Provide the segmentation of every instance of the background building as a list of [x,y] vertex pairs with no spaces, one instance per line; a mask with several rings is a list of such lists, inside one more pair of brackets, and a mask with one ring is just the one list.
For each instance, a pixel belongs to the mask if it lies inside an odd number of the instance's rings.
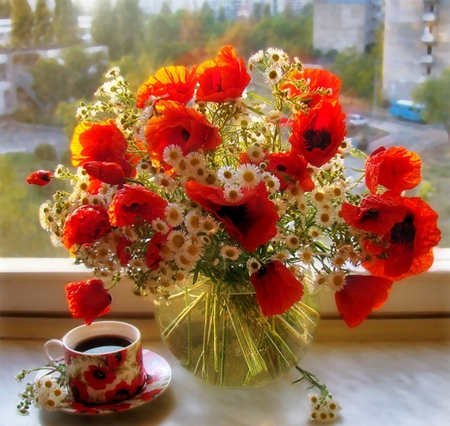
[[341,51],[349,47],[355,47],[357,51],[362,53],[367,45],[374,42],[374,35],[376,30],[383,21],[383,4],[382,0],[314,0],[314,29],[313,40],[314,48],[320,50],[324,53],[333,50]]
[[403,99],[410,100],[412,88],[429,76],[438,76],[446,68],[450,66],[450,0],[386,0],[385,9],[385,25],[383,71],[383,94],[386,99],[395,100]]

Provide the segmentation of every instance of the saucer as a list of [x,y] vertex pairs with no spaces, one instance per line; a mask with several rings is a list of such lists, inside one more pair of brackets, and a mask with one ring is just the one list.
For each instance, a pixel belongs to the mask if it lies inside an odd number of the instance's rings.
[[[147,349],[143,349],[143,364],[144,368],[147,373],[147,379],[146,384],[142,391],[133,397],[116,403],[96,405],[91,405],[75,401],[69,397],[65,402],[63,406],[58,407],[58,411],[75,414],[97,415],[113,413],[132,409],[147,403],[161,395],[167,388],[171,379],[171,369],[167,361],[159,355]],[[36,380],[40,377],[36,377]]]

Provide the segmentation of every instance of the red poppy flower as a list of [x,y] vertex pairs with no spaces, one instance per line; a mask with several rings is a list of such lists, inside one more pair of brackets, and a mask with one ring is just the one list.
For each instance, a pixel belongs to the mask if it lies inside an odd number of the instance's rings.
[[165,100],[172,100],[185,105],[192,99],[195,89],[196,84],[195,67],[188,69],[183,66],[170,66],[161,68],[153,75],[149,77],[147,81],[142,84],[137,93],[136,104],[137,108],[144,108],[147,104],[152,102],[152,98],[159,98]]
[[146,139],[148,146],[148,151],[150,155],[160,161],[163,161],[163,152],[166,147],[170,145],[179,145],[186,156],[190,151],[204,150],[213,150],[221,144],[221,139],[218,128],[209,123],[205,116],[192,108],[188,108],[175,102],[159,102],[158,107],[159,115],[155,115],[148,121],[145,132]]
[[107,386],[115,381],[117,376],[113,371],[106,367],[95,365],[90,365],[88,370],[84,372],[83,376],[89,386],[96,390],[101,390],[106,388]]
[[[88,400],[89,396],[88,390],[85,384],[80,380],[76,378],[70,378],[68,382],[68,386],[71,394],[74,399],[82,402]],[[80,407],[80,409],[84,407],[85,410],[86,408],[83,403],[83,407]]]
[[111,185],[119,185],[123,183],[125,178],[125,174],[123,170],[122,166],[114,162],[92,161],[88,161],[82,164],[84,169],[85,169],[89,176]]
[[66,284],[65,289],[70,312],[74,318],[83,318],[86,325],[90,325],[97,317],[104,315],[110,311],[111,297],[104,285],[103,281],[98,279],[92,279],[86,281],[74,282]]
[[117,369],[126,361],[127,353],[127,349],[123,349],[123,350],[108,354],[105,355],[105,362],[106,366],[112,370],[116,370]]
[[111,228],[107,211],[102,206],[96,205],[82,205],[68,215],[64,224],[63,235],[62,241],[65,247],[69,250],[75,244],[80,244],[91,243],[98,240],[103,236],[110,232]]
[[278,261],[271,261],[260,268],[260,270],[251,275],[250,279],[255,289],[257,299],[262,311],[265,316],[278,315],[282,314],[294,304],[300,300],[304,293],[302,283],[296,279],[285,265]]
[[52,172],[43,170],[39,170],[39,171],[32,172],[26,179],[26,183],[41,186],[45,186],[51,182],[53,176]]
[[350,327],[355,327],[365,320],[372,310],[380,308],[387,299],[390,290],[394,282],[387,279],[365,275],[350,275],[345,277],[345,284],[343,288],[335,293],[335,300],[338,309],[346,323]]
[[244,58],[237,58],[234,48],[228,45],[222,48],[218,53],[216,58],[205,61],[197,67],[196,73],[199,84],[196,95],[198,101],[224,102],[238,98],[250,82],[251,78],[246,69]]
[[206,210],[214,214],[225,225],[225,229],[231,237],[235,238],[245,249],[251,252],[255,251],[257,247],[266,243],[277,234],[276,223],[279,215],[275,212],[273,203],[269,199],[265,184],[261,182],[256,188],[249,190],[243,189],[244,196],[238,203],[229,203],[224,199],[223,188],[219,187],[207,186],[194,181],[189,181],[186,185],[186,191],[188,196],[193,200],[198,203]]
[[116,254],[120,261],[120,264],[126,266],[130,259],[131,259],[131,254],[126,249],[132,245],[132,241],[127,238],[128,237],[122,236],[119,240],[116,247]]
[[421,182],[421,161],[418,153],[410,152],[402,147],[393,147],[387,148],[381,147],[370,155],[365,164],[366,174],[365,176],[366,184],[370,191],[375,194],[377,191],[378,185],[382,185],[396,195],[400,195],[403,190],[412,189]]
[[[301,70],[294,70],[290,72],[286,79],[280,85],[280,90],[287,90],[289,98],[296,98],[300,97],[303,101],[309,102],[309,106],[313,107],[324,97],[331,100],[338,100],[342,82],[339,77],[327,70],[323,69],[306,68]],[[324,89],[327,92],[323,94],[314,93],[320,89]]]
[[321,166],[333,157],[337,153],[341,143],[346,134],[345,114],[343,112],[339,102],[322,100],[316,107],[310,109],[307,114],[299,113],[294,117],[291,136],[289,140],[292,146],[292,150],[304,156],[309,163],[317,167]]
[[75,129],[70,146],[72,154],[72,165],[79,166],[89,161],[94,161],[115,162],[121,166],[126,176],[130,176],[132,171],[132,167],[126,157],[127,141],[125,137],[112,120],[100,123],[89,123],[81,122]]
[[160,262],[163,260],[160,254],[161,248],[162,246],[167,240],[166,236],[160,232],[156,232],[151,239],[148,245],[146,256],[146,263],[147,267],[153,270],[158,269]]
[[441,238],[441,233],[437,226],[438,214],[424,201],[418,197],[407,198],[403,197],[398,197],[406,209],[406,213],[402,219],[393,225],[389,232],[383,235],[380,242],[366,241],[364,247],[366,253],[370,255],[369,259],[361,264],[373,275],[397,281],[409,276],[419,274],[425,271],[432,265],[434,258],[432,249],[438,244]]
[[406,214],[406,208],[399,198],[384,197],[379,195],[370,195],[362,199],[359,207],[348,203],[343,203],[341,211],[342,217],[347,223],[355,228],[381,235],[388,233],[395,224],[402,221]]
[[144,220],[150,223],[155,219],[164,217],[164,211],[168,203],[158,195],[144,187],[138,186],[124,185],[124,187],[117,192],[111,202],[108,213],[113,226],[128,226],[132,225],[139,220]]
[[265,171],[271,172],[274,175],[280,180],[280,190],[284,191],[287,187],[289,183],[299,183],[302,188],[305,192],[314,190],[314,184],[307,169],[308,164],[304,157],[291,151],[283,153],[275,153],[269,154]]

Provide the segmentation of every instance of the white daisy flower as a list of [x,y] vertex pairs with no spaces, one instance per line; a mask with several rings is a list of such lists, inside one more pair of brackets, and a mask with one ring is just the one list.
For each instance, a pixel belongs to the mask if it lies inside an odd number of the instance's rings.
[[237,182],[245,188],[252,188],[256,187],[261,180],[261,173],[260,169],[256,166],[252,164],[247,163],[242,165],[238,168],[236,178]]
[[247,154],[249,158],[252,163],[259,164],[263,161],[265,157],[264,150],[259,145],[255,144],[252,144],[246,151]]
[[272,261],[273,260],[277,260],[283,263],[289,259],[290,255],[289,251],[284,250],[282,251],[276,252],[275,254],[271,256]]
[[211,216],[205,216],[207,217],[203,217],[201,223],[202,231],[208,233],[206,234],[212,235],[216,233],[220,229],[220,225],[218,221]]
[[252,257],[250,258],[249,258],[246,265],[250,275],[257,272],[260,268],[261,266],[260,262],[256,259]]
[[165,217],[167,224],[171,226],[171,227],[175,227],[179,225],[183,222],[184,218],[183,212],[179,204],[175,203],[168,203],[165,209]]
[[261,176],[263,181],[265,182],[267,190],[271,193],[275,193],[279,190],[280,186],[280,180],[275,176],[267,172],[261,174]]
[[176,186],[176,182],[170,177],[164,174],[156,174],[155,177],[155,184],[159,187],[165,192],[172,192]]
[[228,245],[224,245],[221,249],[221,251],[220,252],[223,258],[233,260],[237,260],[241,254],[241,250],[237,247]]
[[173,230],[168,234],[167,241],[167,245],[168,247],[171,251],[176,252],[180,250],[185,245],[188,240],[187,235],[182,231],[177,230]]
[[182,270],[187,271],[191,271],[195,265],[197,261],[192,260],[186,253],[181,251],[176,253],[175,252],[174,259],[176,266]]
[[203,246],[199,240],[195,241],[190,241],[185,244],[182,249],[183,253],[186,257],[192,261],[196,262],[197,261],[202,257],[204,253],[204,249]]
[[185,225],[188,232],[195,235],[199,233],[202,229],[201,224],[201,217],[199,213],[195,210],[191,210],[186,216],[184,220]]
[[248,67],[250,71],[253,71],[253,69],[256,63],[257,64],[262,63],[262,62],[264,58],[264,51],[262,50],[260,50],[254,54],[249,58],[248,63]]
[[183,158],[183,153],[181,147],[177,145],[171,144],[164,148],[163,153],[163,158],[166,163],[172,166],[178,165],[178,164]]
[[225,184],[230,183],[230,184],[234,182],[236,178],[236,172],[232,167],[228,166],[224,166],[219,169],[217,173],[217,177],[219,181]]
[[293,249],[297,248],[300,244],[300,240],[299,240],[298,236],[294,235],[290,235],[285,237],[285,243],[288,248]]
[[322,237],[323,233],[323,232],[320,228],[316,226],[313,226],[308,229],[308,235],[314,240],[320,239]]
[[329,275],[329,279],[327,281],[327,285],[334,291],[340,291],[345,285],[345,273],[342,271],[334,271]]
[[285,66],[289,64],[289,58],[287,54],[281,49],[277,48],[268,48],[266,52],[268,56],[271,63],[277,64],[280,66]]
[[195,170],[199,167],[205,167],[205,157],[202,153],[197,151],[193,151],[188,154],[188,155],[183,158],[185,158],[186,166],[191,169]]
[[154,219],[151,224],[152,225],[152,229],[157,232],[161,232],[163,234],[167,234],[170,230],[170,228],[166,222],[159,218],[155,219]]
[[236,203],[240,201],[243,197],[243,195],[242,190],[240,186],[235,184],[226,184],[223,189],[223,192],[224,198],[227,202],[232,203]]
[[312,249],[308,246],[303,246],[299,251],[299,259],[304,263],[308,265],[312,265],[314,262],[314,254]]
[[280,80],[282,77],[283,73],[281,68],[278,64],[274,63],[275,64],[270,65],[264,73],[263,75],[265,82],[272,85],[276,85]]
[[318,224],[325,227],[329,227],[330,226],[334,223],[335,219],[333,211],[329,209],[319,209],[316,213],[315,217]]

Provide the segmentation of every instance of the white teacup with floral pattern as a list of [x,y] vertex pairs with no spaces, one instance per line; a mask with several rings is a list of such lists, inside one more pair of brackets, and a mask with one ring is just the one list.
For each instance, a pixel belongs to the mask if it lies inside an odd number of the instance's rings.
[[53,339],[46,342],[44,346],[44,353],[51,363],[56,359],[51,354],[53,347],[63,348],[69,383],[69,389],[74,400],[88,404],[106,404],[119,402],[132,397],[140,392],[145,385],[147,375],[143,367],[141,338],[139,330],[131,324],[115,321],[102,321],[77,327],[68,332],[61,340]]

